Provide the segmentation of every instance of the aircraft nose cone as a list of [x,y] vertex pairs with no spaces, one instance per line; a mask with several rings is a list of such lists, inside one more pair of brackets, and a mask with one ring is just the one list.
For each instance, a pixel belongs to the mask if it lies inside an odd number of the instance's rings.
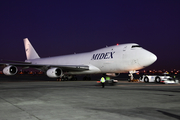
[[153,63],[157,60],[157,56],[155,54],[151,53],[150,52],[149,59],[151,63]]
[[139,63],[142,67],[146,67],[152,64],[157,60],[157,56],[154,54],[148,51],[142,51],[140,55],[139,53]]

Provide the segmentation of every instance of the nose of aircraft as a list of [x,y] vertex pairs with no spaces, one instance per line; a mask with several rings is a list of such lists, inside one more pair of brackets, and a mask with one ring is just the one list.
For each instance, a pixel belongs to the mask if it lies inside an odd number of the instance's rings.
[[155,62],[157,60],[157,56],[155,54],[151,53],[150,53],[149,58],[149,62],[151,62],[151,64]]
[[141,56],[139,60],[139,64],[143,67],[146,67],[152,64],[157,60],[157,56],[154,54],[148,51],[144,51],[140,54],[139,55]]

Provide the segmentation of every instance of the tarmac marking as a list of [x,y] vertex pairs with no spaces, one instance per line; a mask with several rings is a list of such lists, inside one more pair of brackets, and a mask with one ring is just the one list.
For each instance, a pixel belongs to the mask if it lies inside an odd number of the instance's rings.
[[41,120],[41,119],[34,115],[27,112],[27,111],[16,105],[15,105],[7,100],[1,97],[0,98],[1,99],[15,107],[24,112],[30,115],[31,116],[35,117],[36,119]]
[[[137,85],[140,86],[180,86],[180,84],[160,84],[156,85],[152,84],[154,85]],[[138,86],[136,85],[131,85],[127,84],[129,85],[115,85],[118,86]]]

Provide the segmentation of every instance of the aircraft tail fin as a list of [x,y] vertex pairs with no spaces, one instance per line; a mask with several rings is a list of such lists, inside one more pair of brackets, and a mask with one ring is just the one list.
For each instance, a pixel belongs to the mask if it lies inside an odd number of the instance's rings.
[[24,42],[25,49],[27,60],[41,58],[39,56],[29,41],[27,37],[26,39],[25,37]]

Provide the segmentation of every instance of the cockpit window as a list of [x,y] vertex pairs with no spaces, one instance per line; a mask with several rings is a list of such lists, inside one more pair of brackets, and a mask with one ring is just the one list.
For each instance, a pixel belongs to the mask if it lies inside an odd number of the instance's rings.
[[134,45],[130,48],[140,48],[142,47],[138,45]]

